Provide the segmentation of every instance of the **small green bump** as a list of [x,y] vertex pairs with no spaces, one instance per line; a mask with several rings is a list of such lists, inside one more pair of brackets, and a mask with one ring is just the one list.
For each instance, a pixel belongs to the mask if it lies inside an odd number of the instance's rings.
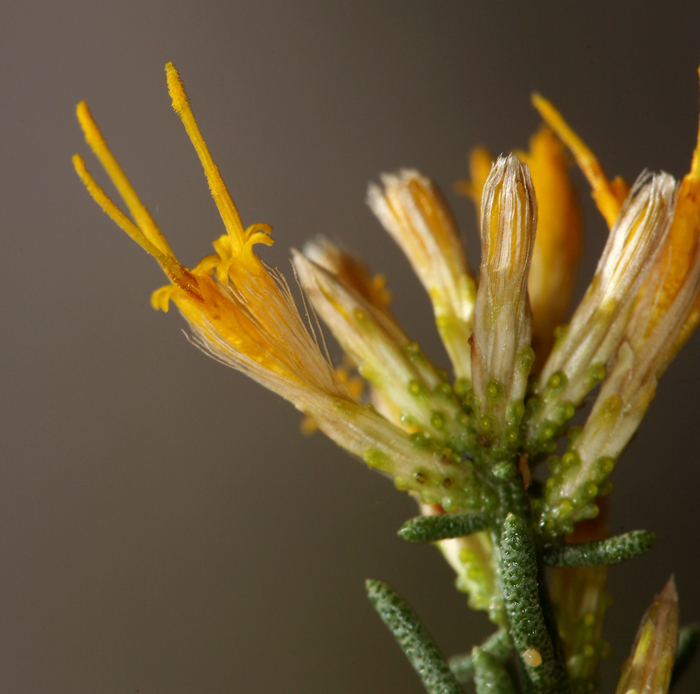
[[486,397],[491,400],[494,400],[503,396],[504,394],[504,389],[503,384],[499,381],[493,378],[486,387]]
[[443,382],[438,384],[434,389],[435,395],[443,399],[448,400],[453,400],[454,394],[452,388],[448,383]]
[[434,428],[440,430],[444,430],[446,423],[446,418],[441,412],[437,411],[433,411],[430,418],[431,424]]
[[584,377],[586,385],[590,390],[605,379],[606,373],[605,365],[602,363],[597,363],[590,366],[586,372]]
[[424,361],[425,358],[422,351],[420,347],[417,343],[413,342],[409,342],[404,348],[404,352],[411,361],[415,362]]
[[411,485],[409,481],[404,478],[400,477],[394,477],[394,485],[397,490],[402,491],[406,491]]
[[546,442],[553,439],[556,434],[556,430],[554,426],[550,423],[546,423],[540,430],[539,441]]
[[547,479],[545,485],[545,489],[547,493],[551,493],[558,483],[558,480],[554,477],[552,476]]
[[[445,497],[440,500],[440,504],[447,513],[457,512],[462,506],[464,502],[462,502],[452,497]],[[466,504],[469,506],[473,506],[473,504]]]
[[472,385],[469,379],[463,377],[458,379],[457,379],[454,385],[454,390],[456,394],[462,397],[470,393],[472,389]]
[[573,451],[567,451],[562,457],[561,461],[563,470],[569,470],[576,467],[580,464],[580,459],[577,453]]
[[413,447],[418,450],[424,451],[425,450],[431,450],[434,448],[434,444],[431,438],[424,432],[418,431],[410,434],[410,442]]
[[411,395],[415,397],[419,397],[424,396],[428,394],[428,392],[424,385],[415,379],[408,382],[408,390]]
[[578,511],[576,518],[576,521],[595,518],[599,515],[600,511],[599,507],[591,500],[587,500],[583,492],[578,500],[578,503],[582,504]]
[[615,460],[611,457],[605,456],[598,459],[595,464],[594,471],[594,478],[599,482],[610,475],[613,470],[615,465]]
[[507,407],[506,418],[508,423],[514,425],[520,424],[525,414],[525,404],[521,401],[514,401]]
[[384,472],[391,472],[393,468],[393,465],[390,457],[381,450],[372,448],[365,451],[363,455],[363,460],[368,466]]
[[513,445],[517,443],[519,439],[520,432],[517,426],[509,426],[506,431],[506,439],[509,445]]
[[584,492],[585,498],[589,500],[595,499],[598,494],[598,487],[595,483],[591,483],[586,486]]
[[487,434],[492,431],[492,422],[490,417],[484,415],[479,419],[480,428],[482,432]]
[[547,381],[547,389],[551,391],[559,391],[564,388],[567,382],[567,377],[563,371],[557,371],[550,376]]
[[575,413],[575,408],[572,403],[565,401],[556,406],[553,418],[559,425],[563,425],[573,417]]

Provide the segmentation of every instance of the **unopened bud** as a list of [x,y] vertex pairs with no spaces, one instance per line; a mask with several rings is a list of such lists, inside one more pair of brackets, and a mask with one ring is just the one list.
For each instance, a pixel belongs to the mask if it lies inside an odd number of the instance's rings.
[[469,270],[462,242],[455,222],[441,195],[431,182],[415,171],[405,170],[396,175],[383,175],[384,190],[374,184],[370,185],[367,196],[369,206],[406,255],[432,301],[437,326],[453,365],[457,378],[470,378],[470,355],[469,338],[472,332],[472,321],[476,284]]
[[472,364],[474,390],[485,409],[487,399],[494,401],[491,391],[499,390],[498,398],[504,407],[494,406],[498,419],[503,420],[505,406],[523,398],[528,375],[532,363],[530,346],[531,320],[527,289],[527,283],[536,227],[536,200],[528,168],[513,155],[496,160],[483,188],[481,207],[482,262],[475,311]]

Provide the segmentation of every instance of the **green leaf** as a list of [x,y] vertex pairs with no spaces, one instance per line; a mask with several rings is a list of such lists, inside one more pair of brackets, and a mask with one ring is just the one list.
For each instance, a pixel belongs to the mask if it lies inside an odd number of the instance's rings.
[[568,679],[563,663],[557,659],[553,643],[548,630],[539,594],[537,558],[528,527],[524,521],[513,514],[509,514],[504,523],[501,538],[501,570],[504,598],[512,637],[521,662],[524,676],[532,685],[523,687],[538,693],[565,694],[570,691]]
[[603,540],[585,543],[545,547],[542,554],[542,561],[548,566],[578,568],[592,566],[607,565],[635,558],[648,551],[654,543],[655,534],[642,530],[638,530]]
[[[503,629],[496,632],[490,637],[479,647],[481,651],[485,652],[496,659],[501,664],[506,663],[513,653],[513,644],[510,634],[507,630]],[[449,659],[449,664],[450,668],[460,683],[466,683],[472,680],[474,676],[474,661],[471,654],[463,654],[454,656]]]
[[450,513],[437,515],[416,517],[406,522],[398,532],[399,537],[411,542],[430,542],[466,536],[482,531],[493,525],[494,521],[490,515],[482,513]]
[[428,694],[463,694],[460,686],[439,649],[411,607],[388,585],[380,581],[367,580],[366,587],[368,597],[384,622],[390,630],[421,679]]

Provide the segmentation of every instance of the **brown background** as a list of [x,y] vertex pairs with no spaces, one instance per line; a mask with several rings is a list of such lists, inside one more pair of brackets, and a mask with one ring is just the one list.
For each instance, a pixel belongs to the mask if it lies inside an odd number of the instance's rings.
[[[449,193],[451,182],[465,175],[467,151],[483,141],[497,152],[524,145],[538,122],[527,97],[536,88],[553,99],[613,172],[633,179],[645,167],[685,174],[694,142],[698,113],[697,67],[700,62],[699,3],[488,3],[439,1],[167,2],[43,2],[4,2],[0,11],[0,227],[2,231],[2,386],[0,492],[0,692],[124,694],[256,692],[419,693],[422,687],[363,596],[364,577],[387,579],[411,600],[447,653],[466,650],[491,630],[484,616],[470,614],[434,548],[406,546],[394,533],[414,511],[413,502],[322,438],[299,435],[299,415],[279,398],[202,355],[183,338],[179,316],[153,313],[147,297],[164,279],[152,261],[110,223],[80,187],[69,160],[79,150],[97,173],[74,117],[74,104],[85,98],[137,188],[185,263],[195,263],[223,230],[195,155],[166,95],[163,65],[172,59],[186,81],[201,126],[246,222],[273,223],[277,243],[263,258],[288,270],[288,249],[321,231],[353,247],[388,275],[399,317],[437,360],[445,361],[431,326],[428,303],[406,262],[362,204],[366,183],[381,171],[417,166],[446,189],[468,239],[473,266],[479,263],[473,209]],[[615,645],[605,667],[610,692],[641,614],[671,572],[676,571],[684,621],[699,619],[700,341],[696,335],[665,378],[643,428],[614,474],[613,531],[644,527],[659,532],[652,555],[611,571],[612,607],[606,633]],[[606,234],[579,177],[590,231],[580,296]]]

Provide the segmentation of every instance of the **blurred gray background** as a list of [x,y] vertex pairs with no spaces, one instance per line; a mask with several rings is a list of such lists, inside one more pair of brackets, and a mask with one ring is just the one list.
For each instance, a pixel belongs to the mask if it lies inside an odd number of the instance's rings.
[[[126,171],[184,263],[196,263],[223,229],[195,154],[168,100],[163,66],[172,59],[184,79],[201,127],[246,223],[271,222],[277,243],[262,257],[287,272],[289,248],[320,232],[342,241],[388,275],[397,315],[437,361],[446,361],[433,330],[428,302],[406,262],[363,205],[366,183],[383,171],[416,166],[444,187],[467,238],[473,267],[479,264],[472,204],[451,194],[451,182],[466,175],[466,154],[475,144],[488,143],[496,153],[524,146],[539,122],[528,100],[534,88],[553,99],[610,171],[633,180],[644,167],[685,174],[695,140],[699,101],[696,69],[700,61],[699,3],[549,3],[362,0],[355,2],[72,1],[4,2],[0,10],[0,223],[2,231],[2,386],[0,492],[0,692],[162,694],[284,691],[349,694],[423,691],[418,680],[364,597],[365,577],[387,580],[410,600],[448,654],[467,650],[492,630],[484,615],[469,613],[436,549],[403,544],[394,532],[415,511],[412,500],[320,436],[302,437],[296,410],[242,376],[206,358],[185,340],[179,315],[152,312],[148,295],[165,281],[157,266],[101,213],[79,184],[69,158],[78,151],[104,182],[75,122],[74,104],[85,98]],[[605,635],[614,643],[604,670],[610,692],[644,609],[674,570],[682,602],[682,621],[700,620],[700,471],[700,339],[696,335],[666,375],[645,424],[613,475],[612,529],[616,532],[642,527],[658,532],[657,546],[649,557],[611,569],[612,606]],[[578,175],[588,225],[587,260],[578,280],[581,295],[605,238],[605,228]],[[688,680],[677,691],[696,691]]]

